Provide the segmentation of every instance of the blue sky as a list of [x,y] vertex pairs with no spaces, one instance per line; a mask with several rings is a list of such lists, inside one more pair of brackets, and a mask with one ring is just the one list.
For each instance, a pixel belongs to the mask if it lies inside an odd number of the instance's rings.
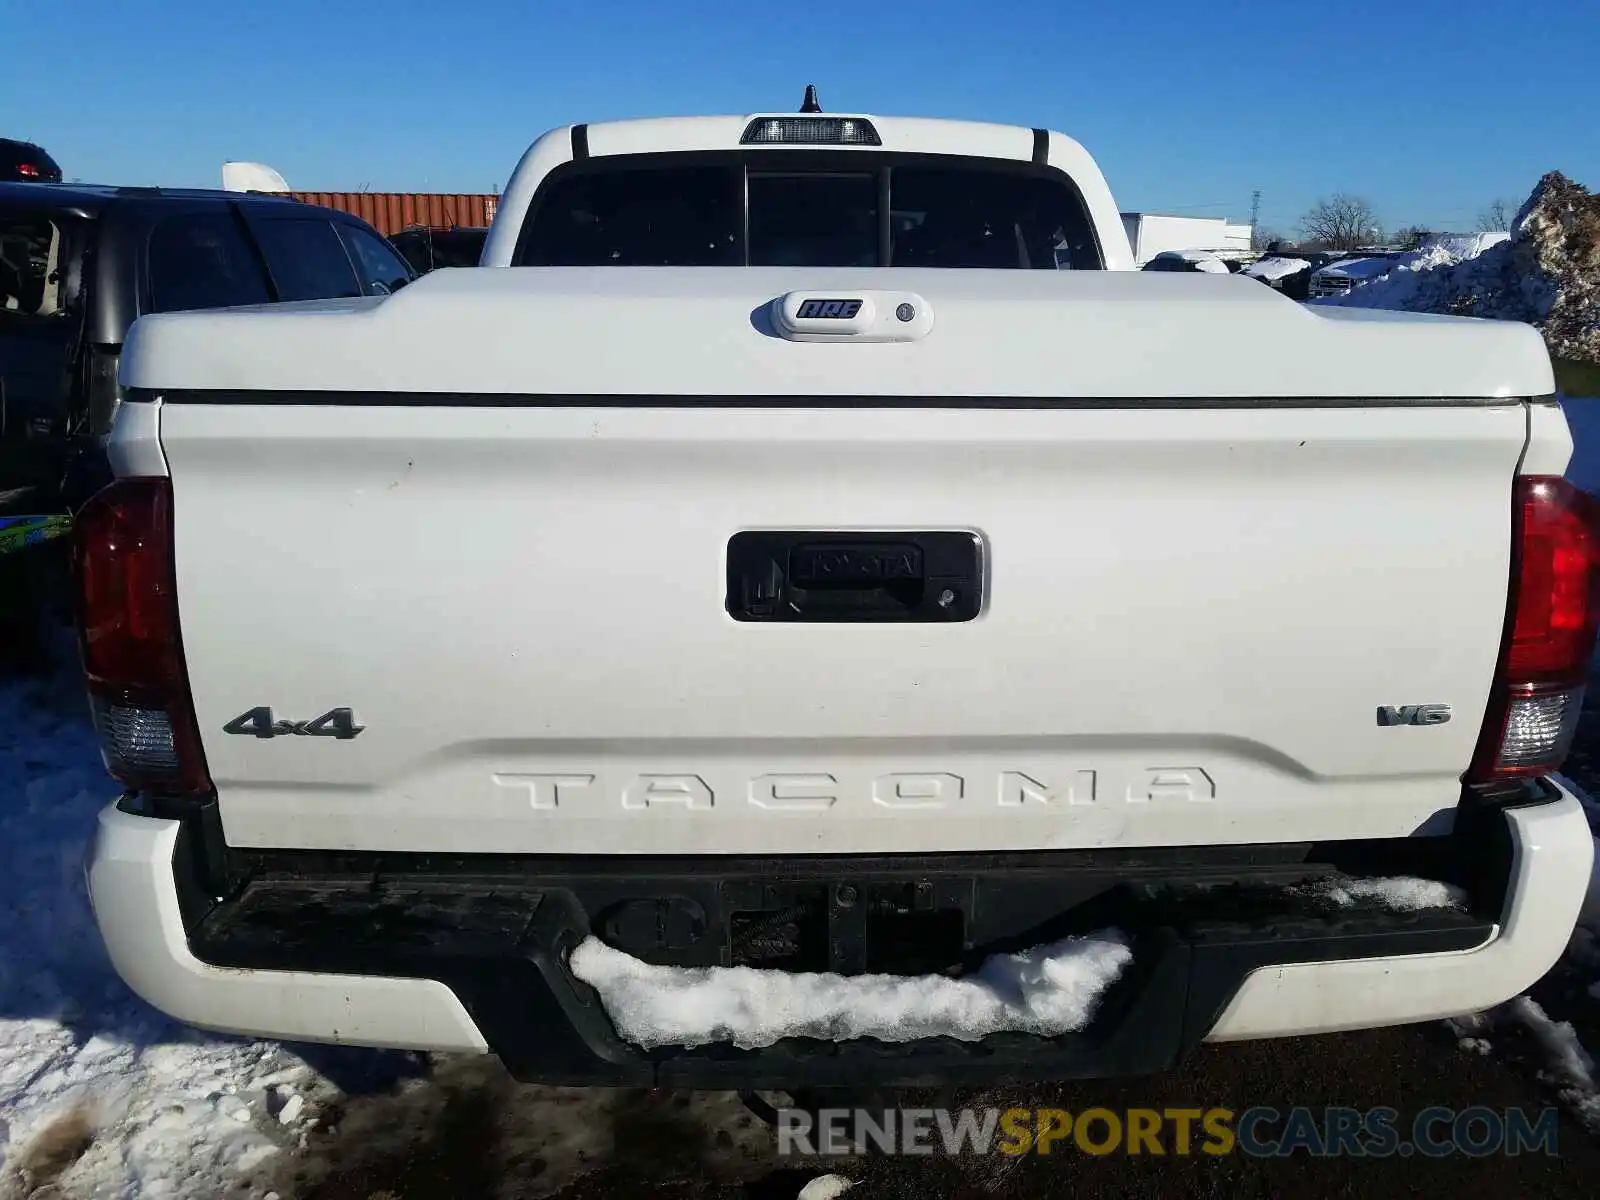
[[270,0],[260,3],[0,0],[0,133],[42,141],[71,176],[110,182],[216,186],[224,158],[264,160],[305,190],[489,191],[503,184],[526,143],[551,125],[631,116],[794,109],[811,80],[829,109],[1044,124],[1076,136],[1099,158],[1122,208],[1248,218],[1252,189],[1262,190],[1262,223],[1288,233],[1317,197],[1342,189],[1370,198],[1386,224],[1468,229],[1491,198],[1521,199],[1551,167],[1600,188],[1600,4],[1592,0],[1328,0],[1324,3],[1146,0],[1141,3],[919,0],[722,6],[619,0],[440,3]]

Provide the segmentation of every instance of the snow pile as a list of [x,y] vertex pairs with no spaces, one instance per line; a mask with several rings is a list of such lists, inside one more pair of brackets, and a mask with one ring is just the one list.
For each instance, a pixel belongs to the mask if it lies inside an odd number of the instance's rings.
[[1375,903],[1395,911],[1416,911],[1441,908],[1465,909],[1468,896],[1462,888],[1436,881],[1404,876],[1363,878],[1338,876],[1324,879],[1294,889],[1298,892],[1328,901],[1340,908],[1348,908],[1365,903]]
[[1410,308],[1409,302],[1423,282],[1432,278],[1433,271],[1456,266],[1494,244],[1474,239],[1449,238],[1396,258],[1360,259],[1337,263],[1325,269],[1324,274],[1347,275],[1357,280],[1356,287],[1348,293],[1316,299],[1314,303],[1367,307]]
[[1508,1014],[1531,1031],[1545,1052],[1547,1063],[1545,1074],[1561,1096],[1589,1130],[1600,1132],[1600,1090],[1596,1083],[1594,1061],[1581,1044],[1571,1023],[1553,1021],[1538,1003],[1525,995],[1508,1002]]
[[1443,239],[1383,276],[1343,296],[1318,299],[1321,303],[1462,315],[1529,322],[1540,328],[1554,357],[1600,362],[1600,199],[1556,171],[1544,175],[1517,215],[1509,239],[1485,247],[1489,238]]
[[825,1174],[808,1181],[798,1192],[797,1200],[835,1200],[854,1186],[854,1182],[846,1177],[838,1174]]
[[1474,257],[1510,239],[1510,233],[1504,231],[1454,235],[1429,235],[1422,243],[1423,250],[1442,250],[1459,260]]
[[27,1194],[54,1178],[65,1193],[132,1197],[221,1195],[244,1174],[273,1156],[307,1124],[327,1084],[293,1054],[274,1044],[218,1038],[177,1025],[140,1002],[114,976],[93,923],[82,881],[83,858],[96,813],[115,788],[106,776],[90,729],[80,683],[70,678],[57,687],[0,685],[0,1148],[0,1194]]
[[1529,995],[1521,995],[1490,1011],[1462,1015],[1446,1022],[1458,1040],[1458,1045],[1463,1051],[1488,1056],[1494,1051],[1490,1036],[1507,1026],[1517,1026],[1530,1032],[1539,1048],[1544,1065],[1538,1069],[1539,1077],[1553,1087],[1562,1101],[1591,1132],[1600,1133],[1600,1089],[1597,1085],[1595,1063],[1583,1046],[1571,1022],[1553,1020],[1543,1007]]
[[769,1046],[788,1036],[840,1041],[868,1037],[894,1043],[942,1035],[970,1042],[1004,1030],[1052,1037],[1087,1026],[1104,991],[1132,960],[1132,952],[1120,932],[1108,930],[988,959],[976,973],[967,977],[811,974],[739,967],[687,968],[653,966],[588,937],[570,956],[573,974],[599,992],[604,1008],[624,1037],[642,1047],[728,1042],[745,1049]]

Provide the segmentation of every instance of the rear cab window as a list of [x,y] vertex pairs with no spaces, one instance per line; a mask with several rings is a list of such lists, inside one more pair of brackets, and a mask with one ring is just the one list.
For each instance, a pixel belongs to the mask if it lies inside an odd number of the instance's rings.
[[1089,215],[1076,186],[1059,170],[1006,160],[848,152],[729,151],[689,155],[647,155],[592,159],[559,168],[544,182],[529,211],[513,261],[517,266],[636,265],[691,266],[877,266],[1073,270],[1101,270],[1103,261]]

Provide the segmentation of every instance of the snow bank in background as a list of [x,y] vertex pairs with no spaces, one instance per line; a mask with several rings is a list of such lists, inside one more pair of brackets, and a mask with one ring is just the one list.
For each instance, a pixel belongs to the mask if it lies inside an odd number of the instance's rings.
[[[292,1140],[313,1115],[305,1100],[331,1088],[290,1052],[274,1044],[219,1038],[175,1024],[139,1001],[115,978],[94,925],[82,883],[83,856],[97,811],[114,789],[101,764],[77,680],[50,688],[0,684],[0,1147],[0,1192],[31,1192],[64,1164],[58,1183],[65,1193],[121,1197],[218,1196]],[[39,1163],[52,1156],[58,1160],[38,1178]]]
[[1463,889],[1441,882],[1404,876],[1363,878],[1341,876],[1321,880],[1295,888],[1298,892],[1325,899],[1342,908],[1352,907],[1358,904],[1375,902],[1396,911],[1416,911],[1439,908],[1465,909],[1467,897]]
[[1351,264],[1343,263],[1326,269],[1325,273],[1361,276],[1377,276],[1341,295],[1315,299],[1311,303],[1410,310],[1414,300],[1436,270],[1458,266],[1489,247],[1476,239],[1446,239],[1421,250],[1390,260],[1358,260],[1371,265],[1368,271],[1346,270]]
[[678,968],[649,965],[590,937],[570,956],[573,973],[598,991],[606,1011],[626,1039],[645,1047],[731,1042],[744,1049],[766,1047],[788,1036],[841,1041],[868,1036],[893,1043],[943,1035],[971,1042],[1002,1030],[1052,1036],[1079,1030],[1089,1023],[1101,995],[1132,960],[1132,952],[1120,933],[1110,930],[988,959],[976,974],[956,979],[938,976],[804,974],[748,968]]
[[1315,303],[1392,309],[1524,321],[1539,327],[1554,357],[1600,363],[1600,199],[1556,171],[1543,176],[1515,219],[1508,239],[1487,245],[1496,235],[1440,239],[1384,276],[1341,296],[1318,299]]
[[1423,251],[1442,249],[1460,260],[1474,257],[1497,245],[1509,241],[1511,236],[1508,230],[1457,235],[1431,235],[1422,242]]

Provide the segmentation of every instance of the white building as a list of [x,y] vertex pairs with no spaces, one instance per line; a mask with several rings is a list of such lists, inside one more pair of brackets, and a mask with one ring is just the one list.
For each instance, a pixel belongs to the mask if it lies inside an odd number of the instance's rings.
[[1156,255],[1164,251],[1191,250],[1210,250],[1227,256],[1251,250],[1251,225],[1232,223],[1223,218],[1193,217],[1151,213],[1123,212],[1121,216],[1137,266],[1141,267]]

